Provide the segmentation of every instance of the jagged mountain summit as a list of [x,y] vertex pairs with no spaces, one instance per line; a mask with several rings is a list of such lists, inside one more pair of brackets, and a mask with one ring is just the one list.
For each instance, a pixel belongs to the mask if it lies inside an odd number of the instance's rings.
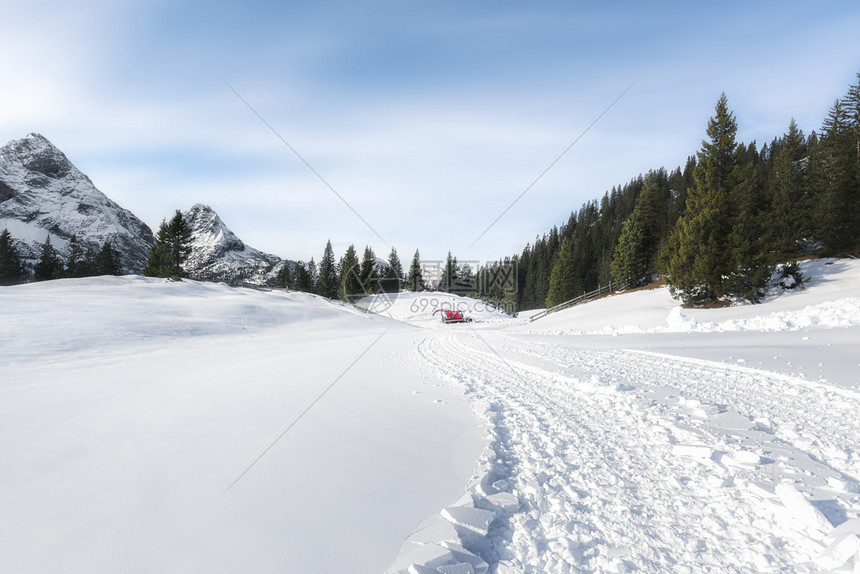
[[183,267],[192,279],[207,281],[221,281],[231,284],[250,283],[260,285],[270,285],[281,267],[288,263],[273,255],[264,253],[245,244],[228,228],[212,208],[203,204],[196,204],[182,213],[192,232],[192,252]]
[[153,237],[151,229],[132,213],[118,205],[97,189],[90,179],[73,165],[64,154],[45,137],[36,133],[31,133],[22,139],[11,141],[0,149],[0,230],[7,228],[19,244],[23,258],[33,263],[39,258],[40,246],[50,234],[51,243],[63,258],[68,257],[68,241],[74,233],[81,245],[99,248],[107,241],[120,253],[121,264],[126,273],[141,273],[146,263]]

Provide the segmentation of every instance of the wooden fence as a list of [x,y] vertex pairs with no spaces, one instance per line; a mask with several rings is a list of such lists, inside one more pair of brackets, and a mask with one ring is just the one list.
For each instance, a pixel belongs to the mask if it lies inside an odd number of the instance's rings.
[[608,285],[599,287],[591,292],[586,292],[573,299],[547,309],[531,317],[530,323],[544,317],[549,314],[579,305],[608,295],[614,292],[622,290],[626,288],[628,284],[614,284],[610,282]]

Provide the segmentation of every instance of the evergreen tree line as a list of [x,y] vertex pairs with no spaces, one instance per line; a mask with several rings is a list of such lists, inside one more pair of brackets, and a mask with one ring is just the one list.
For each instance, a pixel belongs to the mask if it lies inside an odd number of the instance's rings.
[[41,244],[39,260],[31,267],[22,259],[20,250],[7,228],[0,233],[0,285],[8,286],[31,281],[40,281],[52,279],[122,274],[122,267],[119,252],[112,247],[110,241],[104,242],[99,250],[92,243],[85,246],[80,243],[74,234],[69,240],[69,256],[64,260],[51,243],[50,236]]
[[276,277],[275,285],[278,287],[317,294],[328,298],[351,302],[371,294],[381,292],[396,292],[403,288],[418,291],[425,289],[420,256],[417,249],[407,272],[405,273],[396,248],[392,248],[387,260],[387,265],[379,265],[375,253],[371,247],[366,246],[360,261],[354,245],[349,246],[338,261],[335,256],[330,240],[328,240],[318,266],[312,257],[308,263],[298,262],[293,266],[285,262]]
[[555,227],[525,247],[521,254],[497,263],[501,269],[506,261],[516,269],[516,293],[508,296],[521,310],[552,306],[612,282],[637,286],[649,282],[656,275],[665,275],[674,295],[689,304],[698,305],[734,299],[759,300],[777,264],[812,253],[831,256],[855,253],[860,249],[860,73],[857,84],[850,87],[846,96],[833,104],[819,131],[805,135],[792,119],[785,134],[761,146],[736,141],[737,121],[723,93],[716,106],[714,116],[709,120],[701,149],[682,167],[669,172],[661,167],[607,192],[602,199],[588,202],[561,227]]

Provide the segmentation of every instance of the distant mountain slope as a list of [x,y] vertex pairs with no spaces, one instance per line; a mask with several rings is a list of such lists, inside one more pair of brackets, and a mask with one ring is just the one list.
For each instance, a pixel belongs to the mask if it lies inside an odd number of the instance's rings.
[[222,281],[231,284],[249,283],[267,286],[273,282],[278,270],[286,263],[275,255],[267,254],[246,245],[226,226],[214,210],[207,205],[196,204],[182,213],[192,230],[192,252],[184,266],[190,277],[197,280]]
[[91,245],[98,248],[108,240],[119,253],[124,270],[129,273],[141,273],[146,263],[153,236],[149,227],[129,211],[121,207],[96,188],[90,179],[73,165],[61,151],[42,135],[31,133],[22,139],[11,141],[0,149],[0,230],[8,228],[13,237],[19,241],[23,257],[31,262],[38,260],[40,244],[50,235],[52,244],[64,258],[68,255],[68,241],[74,233],[82,245]]

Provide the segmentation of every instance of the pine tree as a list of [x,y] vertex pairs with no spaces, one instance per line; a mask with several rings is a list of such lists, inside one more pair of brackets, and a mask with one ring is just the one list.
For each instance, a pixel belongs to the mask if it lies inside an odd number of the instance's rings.
[[360,279],[363,293],[368,294],[374,292],[376,288],[376,283],[379,274],[376,265],[376,257],[372,248],[366,245],[360,267]]
[[86,277],[90,276],[97,275],[96,266],[96,262],[98,254],[93,244],[87,244],[84,256],[83,257],[83,261],[79,266],[82,272],[82,276]]
[[191,241],[191,230],[181,212],[177,209],[174,216],[170,222],[170,258],[172,269],[172,275],[179,277],[183,276],[184,272],[182,268],[183,263],[187,260],[190,255],[192,250]]
[[425,282],[423,276],[419,251],[417,248],[410,266],[409,275],[407,281],[407,289],[416,292],[425,290],[426,288]]
[[312,293],[313,291],[313,282],[307,266],[301,262],[297,262],[294,271],[295,276],[294,279],[294,286],[297,291]]
[[515,279],[513,299],[514,305],[512,309],[515,312],[523,309],[522,302],[527,278],[527,274],[532,254],[531,245],[527,243],[521,254],[513,257],[512,262],[514,265]]
[[48,235],[45,241],[42,245],[39,260],[34,269],[34,281],[41,281],[60,278],[64,270],[63,264],[58,254],[52,245],[50,239],[50,235]]
[[474,294],[477,290],[476,282],[473,270],[471,265],[467,263],[455,264],[456,278],[455,291],[462,294]]
[[291,275],[289,263],[285,261],[275,278],[275,286],[288,290],[294,287],[292,274]]
[[364,287],[361,281],[361,267],[354,246],[350,245],[341,259],[339,263],[339,267],[340,283],[338,293],[338,297],[343,301],[350,303],[364,295]]
[[388,258],[388,267],[385,273],[385,277],[389,279],[397,279],[403,282],[404,276],[403,267],[398,255],[396,248],[392,247],[391,251]]
[[170,277],[172,269],[170,258],[169,241],[170,229],[167,220],[163,219],[155,236],[155,241],[149,252],[148,261],[143,274],[148,277]]
[[155,243],[150,251],[148,263],[144,271],[144,275],[154,277],[170,277],[178,279],[184,275],[182,266],[191,253],[191,230],[180,211],[176,210],[175,214],[169,222],[163,220],[155,237]]
[[813,159],[813,178],[819,200],[818,223],[819,234],[830,253],[838,253],[856,246],[860,237],[860,181],[858,175],[855,128],[847,106],[838,99],[829,112],[822,127],[822,134]]
[[86,265],[83,248],[78,241],[76,236],[74,233],[69,240],[69,254],[66,266],[65,277],[83,277],[86,273]]
[[812,196],[808,187],[806,164],[804,160],[808,152],[805,136],[792,117],[790,122],[788,132],[783,135],[772,158],[772,168],[768,182],[772,198],[769,227],[773,237],[773,245],[775,252],[784,258],[797,253],[801,240],[809,240],[813,231],[811,217],[813,210]]
[[637,199],[632,213],[624,224],[611,262],[611,276],[616,283],[625,283],[631,286],[638,286],[645,282],[650,273],[656,270],[657,259],[665,216],[665,204],[662,200],[657,173],[651,171],[645,179],[643,188]]
[[402,264],[397,253],[396,248],[392,247],[387,262],[388,264],[382,272],[382,276],[378,278],[377,283],[378,289],[383,292],[390,293],[398,293],[403,287],[404,277]]
[[568,237],[564,237],[561,242],[555,262],[550,273],[549,286],[544,304],[548,308],[569,300],[579,295],[575,274],[576,270],[574,260],[574,254],[573,241]]
[[318,295],[332,299],[337,297],[339,279],[337,273],[337,266],[332,246],[330,240],[328,240],[321,260],[319,266],[319,278],[316,286]]
[[122,269],[119,252],[113,248],[110,241],[105,241],[101,249],[95,259],[95,271],[97,275],[112,275],[117,276],[122,274]]
[[669,283],[674,295],[679,295],[686,303],[699,304],[726,296],[729,292],[729,276],[735,268],[727,240],[731,231],[731,210],[730,199],[735,190],[734,172],[736,164],[736,148],[735,137],[737,126],[734,116],[728,109],[726,97],[723,93],[716,106],[716,115],[709,120],[707,130],[708,140],[702,142],[702,147],[698,154],[698,161],[693,173],[694,184],[687,195],[687,212],[678,222],[678,249],[669,260]]
[[5,286],[18,284],[24,281],[25,277],[25,268],[21,259],[20,254],[8,229],[4,229],[0,235],[0,284]]
[[729,289],[731,294],[753,302],[758,302],[764,293],[773,271],[773,245],[772,234],[768,228],[770,199],[765,192],[760,165],[760,158],[753,142],[746,150],[740,145],[738,149],[735,171],[736,190],[732,203],[735,210],[732,219],[732,227],[728,244],[731,250],[732,264],[733,268],[729,278]]
[[307,264],[307,270],[310,278],[311,284],[311,293],[317,293],[317,285],[319,273],[318,268],[315,262],[313,256]]
[[544,307],[549,289],[549,276],[551,272],[549,265],[550,256],[547,251],[547,236],[536,239],[527,270],[523,292],[521,309],[531,309]]
[[457,265],[457,260],[449,251],[447,255],[445,266],[438,290],[444,292],[452,292],[457,284],[458,280]]

